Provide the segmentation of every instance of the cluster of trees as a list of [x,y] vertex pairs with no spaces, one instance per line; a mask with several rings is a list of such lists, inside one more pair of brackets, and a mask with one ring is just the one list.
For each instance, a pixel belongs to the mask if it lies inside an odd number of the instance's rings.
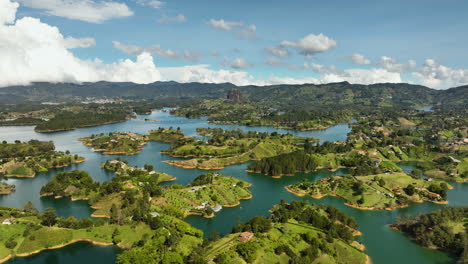
[[67,130],[74,129],[79,127],[90,126],[94,126],[109,122],[125,121],[128,115],[128,111],[124,109],[114,108],[107,108],[101,109],[86,110],[75,112],[71,112],[63,111],[59,113],[51,119],[36,126],[35,131],[44,131]]
[[[468,248],[466,242],[468,238],[468,232],[466,228],[466,219],[468,219],[468,207],[447,207],[437,211],[420,215],[415,218],[406,219],[402,219],[397,223],[394,226],[408,235],[416,241],[426,247],[436,247],[451,252],[460,256],[460,263],[466,263],[468,260]],[[463,227],[461,233],[459,228],[454,228],[454,225],[459,225]]]
[[17,140],[13,143],[8,143],[7,141],[3,141],[0,145],[0,159],[21,158],[46,154],[53,154],[55,149],[54,143],[51,141],[47,141],[31,140],[27,142],[22,142]]
[[252,163],[248,166],[248,170],[264,174],[277,176],[282,175],[288,175],[293,174],[297,172],[301,172],[312,171],[316,169],[318,165],[318,161],[314,157],[309,155],[304,151],[300,150],[290,153],[282,154],[280,155],[262,159]]
[[272,213],[272,221],[277,222],[284,223],[291,219],[306,223],[323,230],[329,235],[334,238],[339,238],[348,241],[353,241],[354,239],[349,227],[357,229],[359,227],[353,218],[348,216],[331,205],[327,206],[323,205],[315,206],[317,205],[310,205],[306,202],[294,201],[288,204],[284,202],[274,207]]
[[87,172],[75,170],[70,172],[64,172],[56,174],[46,185],[42,187],[40,193],[43,194],[48,194],[56,196],[67,196],[75,194],[75,193],[88,194],[92,192],[96,192],[100,188],[100,184],[92,179],[92,178]]

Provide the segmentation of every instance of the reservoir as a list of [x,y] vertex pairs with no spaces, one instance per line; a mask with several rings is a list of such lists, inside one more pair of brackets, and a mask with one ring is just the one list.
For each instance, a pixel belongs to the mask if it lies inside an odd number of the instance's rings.
[[[391,211],[368,211],[356,209],[346,206],[342,200],[330,196],[319,200],[307,197],[298,197],[286,191],[285,186],[307,179],[311,181],[331,175],[342,175],[348,172],[344,169],[333,172],[322,170],[310,173],[298,173],[294,176],[287,176],[277,179],[260,174],[246,172],[247,164],[230,165],[219,172],[253,183],[251,189],[253,199],[242,201],[238,207],[224,208],[213,218],[209,219],[195,216],[189,217],[185,221],[204,231],[206,237],[210,237],[211,231],[226,234],[239,222],[245,221],[257,215],[269,215],[268,210],[282,199],[287,201],[296,200],[304,200],[314,203],[332,204],[357,220],[363,235],[357,239],[366,245],[366,252],[371,258],[373,263],[381,264],[406,263],[442,264],[456,262],[449,254],[424,248],[411,241],[402,234],[389,228],[388,225],[395,222],[398,217],[430,212],[445,206],[431,203],[413,204],[409,207]],[[209,124],[205,118],[194,119],[172,116],[163,111],[157,110],[148,116],[143,116],[124,122],[55,133],[35,133],[32,126],[20,127],[0,127],[0,139],[12,142],[16,140],[27,141],[31,139],[54,141],[57,150],[66,150],[87,158],[86,162],[59,169],[53,169],[45,173],[38,173],[36,177],[23,179],[13,178],[6,179],[7,183],[16,185],[16,191],[9,195],[0,196],[0,206],[21,208],[29,200],[41,211],[48,207],[54,207],[59,215],[64,217],[73,216],[78,218],[89,217],[92,212],[86,201],[71,202],[67,199],[55,199],[39,196],[40,189],[58,172],[78,169],[86,171],[96,180],[101,182],[111,180],[115,173],[102,169],[98,166],[117,155],[103,155],[92,151],[76,139],[95,134],[116,131],[141,133],[146,134],[150,130],[160,127],[179,127],[188,136],[196,136],[196,127],[220,127],[224,129],[241,129],[247,131],[290,133],[296,136],[315,137],[322,141],[343,141],[350,130],[347,124],[340,124],[325,130],[315,131],[298,131],[279,129],[268,127],[251,127],[232,125]],[[77,243],[60,249],[47,251],[25,258],[17,258],[6,263],[115,263],[119,248],[94,246],[84,243]],[[178,180],[165,184],[189,184],[196,176],[208,172],[203,170],[177,168],[161,161],[178,159],[159,153],[169,147],[167,143],[149,142],[139,154],[130,156],[120,156],[123,160],[128,160],[130,165],[137,166],[152,164],[156,170],[175,176]],[[468,184],[451,183],[455,188],[448,192],[449,205],[468,205]],[[157,122],[146,122],[142,118],[149,118]],[[405,164],[405,171],[411,169],[410,165]]]

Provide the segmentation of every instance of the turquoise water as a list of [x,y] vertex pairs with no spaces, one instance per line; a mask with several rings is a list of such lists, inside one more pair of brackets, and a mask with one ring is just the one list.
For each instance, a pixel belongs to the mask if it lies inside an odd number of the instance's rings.
[[[304,197],[296,197],[285,190],[284,186],[298,182],[305,178],[312,180],[331,175],[343,175],[347,170],[332,172],[325,170],[305,174],[300,172],[293,177],[289,176],[276,179],[264,175],[246,172],[247,164],[227,166],[221,172],[247,181],[253,184],[251,188],[253,199],[242,201],[240,206],[221,210],[214,218],[208,219],[193,216],[186,219],[190,224],[204,231],[207,238],[213,230],[225,235],[240,221],[244,221],[256,215],[268,215],[268,210],[282,199],[287,201],[296,200],[305,200],[316,203],[332,204],[338,208],[355,217],[364,235],[358,239],[366,245],[366,253],[371,256],[373,263],[439,263],[455,263],[447,253],[425,249],[412,242],[401,233],[391,230],[387,225],[393,223],[399,216],[423,213],[435,210],[444,206],[429,203],[415,204],[409,207],[393,211],[363,211],[345,206],[341,200],[333,197],[327,197],[320,200]],[[93,152],[76,139],[92,134],[115,131],[129,131],[143,133],[158,127],[180,127],[186,135],[195,136],[197,127],[217,127],[268,132],[291,133],[298,136],[316,137],[322,141],[330,141],[345,140],[350,129],[347,124],[338,125],[326,130],[301,132],[267,127],[251,127],[208,124],[205,118],[197,119],[189,119],[173,116],[161,111],[154,111],[151,115],[140,117],[154,119],[159,122],[147,122],[137,119],[119,123],[48,134],[35,133],[32,127],[0,127],[0,140],[12,141],[17,139],[23,141],[31,139],[53,140],[58,150],[67,150],[88,158],[86,162],[68,167],[38,174],[34,179],[7,179],[8,183],[17,185],[17,191],[11,195],[0,196],[0,206],[20,207],[30,200],[40,210],[49,207],[54,207],[60,215],[66,217],[72,215],[79,218],[89,216],[92,211],[85,201],[71,202],[66,199],[39,198],[39,190],[56,172],[76,169],[88,171],[99,182],[110,180],[115,175],[100,168],[100,164],[117,155],[103,155]],[[112,247],[99,247],[80,243],[56,250],[44,252],[28,258],[17,258],[7,263],[114,263],[118,250]],[[147,163],[154,165],[157,170],[165,172],[177,177],[176,181],[167,184],[179,183],[184,184],[190,183],[196,176],[207,172],[200,170],[192,170],[175,167],[162,162],[176,158],[159,153],[170,145],[151,141],[138,155],[120,157],[128,160],[131,165],[142,166]],[[468,205],[468,184],[454,184],[454,189],[449,192],[449,205]],[[93,257],[99,254],[103,255],[98,260]]]

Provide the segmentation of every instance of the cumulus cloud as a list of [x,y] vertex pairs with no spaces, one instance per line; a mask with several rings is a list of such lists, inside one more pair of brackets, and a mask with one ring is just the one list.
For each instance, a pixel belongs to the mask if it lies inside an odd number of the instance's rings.
[[0,1],[0,26],[4,24],[11,24],[15,22],[17,8],[19,7],[19,4],[15,2],[5,1]]
[[64,39],[65,43],[65,47],[69,49],[78,48],[87,48],[95,45],[96,43],[95,39],[90,37],[82,38],[80,38],[68,37]]
[[167,16],[165,15],[161,17],[161,18],[157,20],[159,24],[160,23],[178,22],[181,23],[186,21],[186,17],[182,14],[179,14],[179,15],[171,17],[172,16]]
[[164,2],[156,0],[136,0],[136,3],[142,6],[146,6],[151,7],[157,9],[161,8],[164,4]]
[[44,10],[46,14],[56,16],[93,23],[101,23],[111,19],[132,16],[133,12],[126,4],[118,2],[108,1],[82,0],[18,0],[22,5],[33,8]]
[[138,46],[134,45],[125,45],[117,41],[113,41],[113,44],[115,48],[120,50],[124,52],[125,53],[136,56],[144,52],[161,57],[168,59],[175,60],[179,59],[180,58],[179,54],[175,51],[168,49],[163,49],[160,45],[156,45],[145,47]]
[[203,55],[201,52],[193,50],[184,50],[183,55],[183,59],[187,61],[194,62],[198,62]]
[[453,87],[460,86],[468,84],[468,69],[454,69],[440,64],[432,59],[427,59],[424,63],[421,68],[411,74],[424,85],[437,89],[441,89]]
[[[143,50],[134,61],[129,59],[123,59],[113,63],[105,63],[98,59],[90,60],[82,60],[78,58],[69,50],[70,46],[58,28],[43,23],[38,19],[30,17],[24,17],[15,21],[16,10],[18,5],[7,0],[0,0],[0,7],[1,20],[0,27],[0,75],[0,86],[25,85],[35,82],[73,82],[77,83],[86,82],[106,81],[121,82],[149,83],[162,80],[173,80],[181,82],[191,81],[220,83],[229,82],[240,85],[255,83],[255,79],[246,72],[221,70],[217,71],[208,69],[208,65],[197,65],[181,67],[167,68],[156,67],[151,54]],[[78,41],[80,45],[75,44],[78,39],[74,39],[72,47],[83,46],[84,41]],[[190,57],[195,55],[183,54]],[[126,47],[130,49],[134,47]]]
[[248,61],[243,58],[235,58],[232,62],[230,66],[235,69],[245,69],[253,67],[253,64],[249,63]]
[[297,49],[301,54],[306,55],[313,55],[319,53],[325,52],[333,48],[337,45],[336,41],[326,36],[322,34],[317,35],[311,34],[308,35],[303,38],[296,41],[289,41],[285,40],[280,43],[280,46],[285,47],[291,47]]
[[398,63],[396,59],[386,56],[382,56],[378,62],[375,65],[380,66],[391,72],[403,73],[412,71],[416,67],[416,63],[414,60],[410,60],[406,63]]
[[384,83],[402,83],[401,75],[396,72],[391,72],[385,69],[376,68],[372,69],[341,69],[334,65],[322,65],[314,63],[304,63],[301,69],[310,69],[317,73],[321,74],[320,81],[324,83],[335,82],[347,81],[351,83],[363,84]]
[[290,52],[287,50],[281,47],[268,47],[263,50],[270,55],[278,57],[286,57],[290,56]]
[[363,55],[356,53],[352,55],[349,58],[351,61],[359,65],[367,65],[371,64],[371,61],[363,56]]
[[218,20],[214,19],[210,19],[207,23],[207,24],[216,29],[224,31],[231,31],[235,33],[239,38],[245,38],[243,39],[253,40],[257,38],[256,35],[256,26],[253,24],[246,24],[242,22],[238,22],[226,21],[223,19]]
[[231,59],[225,56],[222,62],[220,62],[220,65],[226,67],[230,67],[234,69],[246,69],[254,67],[254,64],[251,63],[246,60],[247,59],[241,58],[237,58]]

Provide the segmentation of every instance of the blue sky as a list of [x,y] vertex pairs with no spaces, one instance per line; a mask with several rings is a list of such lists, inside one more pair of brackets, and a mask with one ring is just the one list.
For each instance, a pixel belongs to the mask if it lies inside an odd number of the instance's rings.
[[[138,52],[150,52],[156,67],[181,67],[189,65],[203,65],[214,72],[222,70],[242,72],[248,75],[251,83],[261,80],[265,84],[288,80],[318,82],[347,80],[353,82],[370,83],[381,82],[414,82],[438,88],[445,88],[468,83],[468,54],[466,46],[468,42],[468,1],[347,1],[236,1],[204,0],[191,1],[171,0],[128,0],[124,1],[112,0],[106,2],[95,0],[17,0],[20,4],[16,14],[17,21],[26,17],[40,18],[43,24],[57,27],[62,37],[93,38],[96,44],[83,48],[68,49],[79,60],[93,60],[97,58],[108,64],[127,58],[135,61]],[[162,51],[170,50],[179,54],[178,59],[163,57],[148,48],[157,44]],[[114,3],[128,8],[110,15],[102,8],[103,3]],[[79,16],[79,12],[85,13],[81,8],[84,1],[88,10],[96,11],[96,22]],[[289,56],[277,57],[266,52],[265,48],[275,48],[287,52]],[[185,50],[199,57],[195,60],[181,59]],[[334,44],[317,51],[315,45],[321,45],[323,41],[330,41]],[[225,23],[229,29],[214,26],[209,20]],[[357,62],[350,57],[354,54],[363,56],[364,61]],[[305,46],[300,46],[299,40],[308,37]],[[124,47],[116,48],[114,41],[118,42]],[[77,12],[70,15],[70,7]],[[162,17],[172,21],[161,22]],[[129,52],[129,46],[133,47],[134,52]]]

